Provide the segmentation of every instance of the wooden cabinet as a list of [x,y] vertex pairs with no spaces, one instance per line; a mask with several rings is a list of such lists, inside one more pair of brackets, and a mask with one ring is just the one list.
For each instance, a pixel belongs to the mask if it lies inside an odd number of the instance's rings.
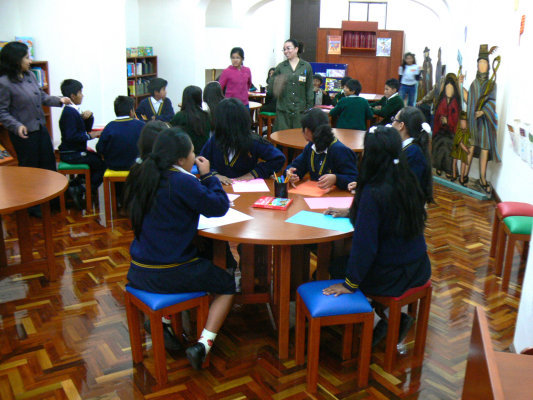
[[341,30],[342,34],[341,50],[344,52],[363,51],[371,52],[376,50],[376,40],[378,28],[378,22],[348,21],[343,21]]
[[141,100],[151,95],[148,91],[148,82],[157,76],[157,56],[145,56],[141,57],[127,57],[127,71],[128,91],[128,95],[135,99],[135,108],[137,107]]

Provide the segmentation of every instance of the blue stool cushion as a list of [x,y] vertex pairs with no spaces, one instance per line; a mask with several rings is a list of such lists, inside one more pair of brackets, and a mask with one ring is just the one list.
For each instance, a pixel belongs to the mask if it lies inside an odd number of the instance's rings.
[[205,292],[178,293],[174,294],[163,294],[148,292],[136,289],[131,287],[127,284],[126,290],[147,305],[154,311],[186,301],[201,297],[207,294]]
[[343,294],[336,297],[333,295],[323,295],[322,290],[334,284],[343,283],[345,280],[327,280],[325,281],[316,281],[303,284],[299,286],[297,290],[310,313],[313,318],[331,316],[371,312],[372,308],[364,294],[359,290],[352,294]]

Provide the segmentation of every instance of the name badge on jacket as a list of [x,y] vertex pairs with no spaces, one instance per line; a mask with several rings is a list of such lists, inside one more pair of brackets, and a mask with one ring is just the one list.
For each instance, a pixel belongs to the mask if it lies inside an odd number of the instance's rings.
[[305,83],[306,81],[306,77],[305,75],[303,76],[299,76],[299,82],[301,82]]

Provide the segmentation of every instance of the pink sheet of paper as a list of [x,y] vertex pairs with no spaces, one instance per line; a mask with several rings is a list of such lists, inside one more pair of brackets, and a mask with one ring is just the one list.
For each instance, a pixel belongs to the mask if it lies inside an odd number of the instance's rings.
[[298,194],[308,196],[318,197],[322,196],[327,193],[333,189],[333,187],[328,189],[322,189],[318,187],[318,181],[307,181],[297,185],[296,188],[291,188],[288,193]]
[[327,209],[328,207],[343,208],[349,208],[352,203],[353,197],[332,197],[310,198],[303,198],[306,202],[310,209]]
[[227,193],[227,196],[230,202],[232,202],[240,196],[240,195],[235,194],[231,194]]
[[247,181],[232,181],[234,182],[232,186],[234,192],[271,192],[263,179],[255,179]]

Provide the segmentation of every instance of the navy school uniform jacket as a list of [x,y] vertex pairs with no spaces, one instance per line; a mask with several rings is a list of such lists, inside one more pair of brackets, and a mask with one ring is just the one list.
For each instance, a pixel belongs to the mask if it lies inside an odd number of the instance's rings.
[[220,174],[229,178],[237,178],[250,172],[254,177],[266,179],[270,177],[274,171],[279,171],[282,167],[285,161],[285,157],[282,152],[269,143],[258,137],[253,137],[252,144],[250,149],[247,154],[236,154],[230,162],[227,157],[218,146],[214,136],[207,141],[202,149],[200,155],[210,160],[211,172]]
[[174,116],[174,112],[171,100],[167,98],[163,99],[163,103],[161,104],[157,113],[155,113],[155,110],[151,101],[151,96],[142,100],[136,110],[136,115],[139,120],[145,120],[142,116],[146,117],[146,121],[150,121],[155,114],[155,120],[160,120],[165,122],[169,122]]
[[132,260],[132,268],[136,265],[141,264],[149,266],[165,266],[170,267],[174,264],[189,262],[197,256],[197,250],[192,241],[196,234],[200,214],[209,217],[219,217],[225,215],[229,207],[229,200],[218,179],[210,174],[204,175],[200,181],[194,176],[173,168],[164,172],[151,210],[145,215],[139,238],[135,238],[132,243],[130,249]]
[[102,155],[107,168],[114,170],[129,170],[134,163],[138,155],[137,143],[139,139],[141,131],[145,124],[141,121],[131,118],[113,120],[107,124],[102,132],[96,147],[98,154]]
[[69,106],[64,107],[59,121],[59,125],[61,133],[61,143],[58,150],[62,153],[72,153],[83,152],[87,150],[87,141],[92,138],[86,133],[91,130],[94,119],[92,116],[87,120],[83,120],[79,112],[76,108]]
[[327,153],[317,153],[312,149],[313,143],[309,142],[306,146],[303,151],[287,168],[288,169],[292,167],[296,168],[296,174],[302,179],[308,171],[311,180],[316,181],[323,175],[328,174],[335,174],[337,178],[336,185],[339,189],[346,190],[349,183],[356,181],[358,177],[357,162],[357,158],[354,152],[336,139],[328,146]]

